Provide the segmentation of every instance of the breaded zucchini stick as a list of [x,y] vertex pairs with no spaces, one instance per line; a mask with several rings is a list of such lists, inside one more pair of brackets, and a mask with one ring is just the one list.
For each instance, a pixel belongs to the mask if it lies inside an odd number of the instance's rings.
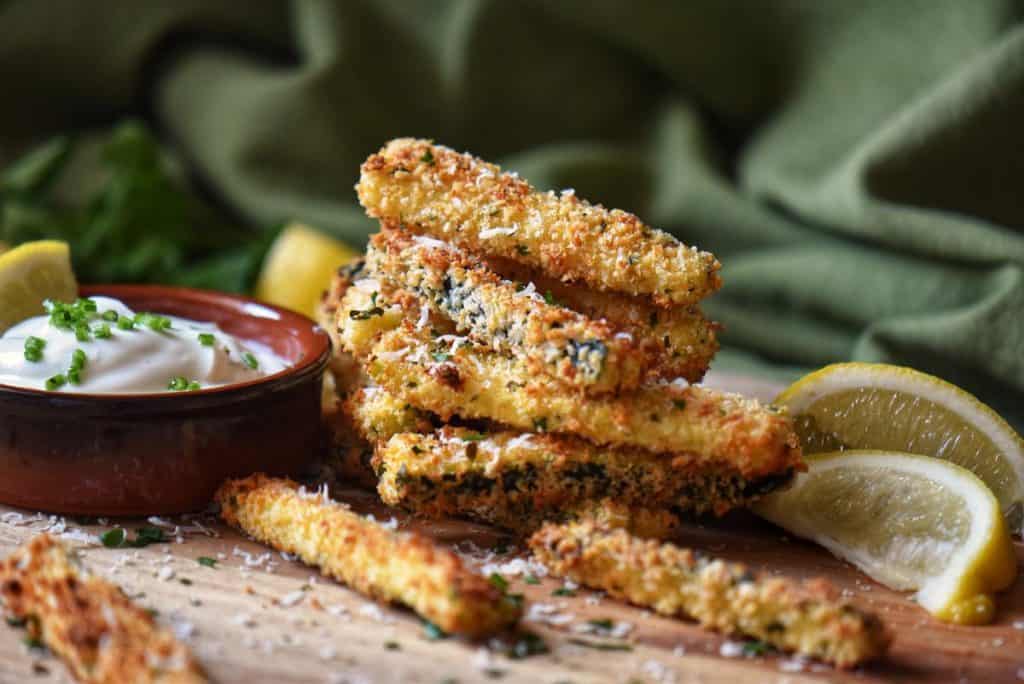
[[694,303],[720,288],[719,263],[712,254],[687,246],[665,232],[648,227],[630,213],[590,204],[571,193],[536,192],[527,182],[477,158],[423,140],[396,139],[364,162],[356,191],[368,215],[391,227],[401,226],[448,241],[477,253],[508,258],[538,268],[559,279],[585,282],[596,289],[648,296],[661,305]]
[[64,546],[45,533],[34,537],[0,563],[0,591],[6,612],[13,620],[24,621],[31,637],[38,639],[63,660],[76,680],[92,684],[120,684],[124,682],[179,684],[207,682],[206,677],[190,650],[168,630],[158,626],[149,612],[133,604],[120,588],[103,579],[86,574],[69,555]]
[[390,530],[317,493],[308,493],[292,481],[257,475],[224,483],[215,496],[225,521],[275,549],[293,554],[330,576],[371,597],[403,604],[447,632],[480,638],[513,625],[520,617],[521,607],[494,587],[484,578],[468,569],[455,553],[418,534]]
[[510,431],[482,433],[463,428],[446,427],[430,434],[397,434],[376,447],[372,465],[379,478],[377,490],[385,503],[434,518],[462,515],[505,527],[518,526],[518,520],[556,518],[568,507],[583,501],[607,497],[628,506],[642,506],[691,512],[723,514],[734,507],[745,505],[790,480],[790,471],[749,481],[727,466],[702,466],[697,459],[684,455],[658,455],[638,449],[619,449],[595,446],[578,438],[564,435],[519,433]]
[[666,308],[657,306],[645,298],[595,290],[583,285],[564,282],[507,259],[491,258],[485,260],[487,267],[504,279],[523,284],[566,307],[594,320],[605,320],[617,329],[632,336],[636,345],[657,361],[648,366],[648,378],[652,380],[683,378],[690,382],[700,382],[719,348],[716,333],[720,325],[705,318],[698,305],[685,305]]
[[454,349],[442,338],[431,338],[430,333],[406,324],[382,334],[366,358],[365,369],[375,382],[403,401],[449,420],[453,416],[469,419],[489,419],[526,432],[572,433],[598,444],[636,447],[658,453],[688,455],[696,464],[728,466],[746,478],[753,479],[802,467],[801,453],[792,422],[783,409],[762,406],[754,400],[701,387],[666,384],[647,386],[633,393],[609,398],[586,397],[572,392],[544,376],[533,375],[523,362],[465,344]]
[[405,433],[426,432],[433,429],[428,414],[412,406],[379,386],[369,384],[354,391],[345,401],[344,410],[351,418],[356,432],[366,441],[372,444],[389,440],[394,434]]
[[777,577],[757,577],[743,565],[724,562],[672,544],[639,539],[620,529],[612,529],[589,518],[566,524],[547,524],[528,540],[534,555],[554,573],[665,615],[691,617],[707,629],[759,639],[783,651],[794,652],[847,668],[885,654],[891,639],[880,619],[834,597],[832,589],[823,579],[800,583]]
[[345,395],[358,380],[361,375],[355,360],[350,354],[343,351],[336,323],[338,309],[346,293],[354,281],[365,268],[365,260],[360,257],[339,268],[323,294],[317,310],[317,322],[327,331],[332,343],[332,352],[329,364],[329,369],[334,378],[336,395]]
[[459,333],[469,334],[475,341],[499,351],[524,356],[536,372],[543,372],[560,381],[595,394],[636,388],[658,357],[639,349],[631,334],[619,332],[605,321],[593,321],[543,296],[534,290],[500,278],[468,254],[445,243],[400,231],[383,231],[372,238],[367,257],[378,277],[397,289],[409,291],[423,300],[423,304],[434,308],[453,320]]

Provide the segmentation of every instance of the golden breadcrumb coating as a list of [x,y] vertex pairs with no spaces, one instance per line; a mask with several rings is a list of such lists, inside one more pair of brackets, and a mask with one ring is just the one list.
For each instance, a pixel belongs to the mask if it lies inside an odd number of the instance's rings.
[[650,296],[658,305],[691,304],[720,288],[719,263],[714,255],[683,244],[669,234],[647,226],[631,213],[590,204],[565,190],[559,195],[535,191],[530,184],[494,165],[425,140],[396,139],[363,162],[357,194],[368,215],[388,226],[401,226],[451,242],[479,254],[504,257],[535,267],[559,279],[585,282],[595,289]]
[[706,319],[697,305],[683,305],[666,308],[655,305],[642,297],[593,290],[584,285],[564,282],[506,259],[490,258],[485,260],[487,267],[500,277],[527,286],[566,307],[595,321],[604,320],[615,328],[632,336],[637,347],[656,360],[648,367],[647,377],[652,380],[681,378],[694,383],[702,379],[719,347],[716,335],[719,324]]
[[526,519],[557,518],[566,508],[584,501],[607,497],[628,506],[643,506],[675,511],[723,514],[735,507],[745,505],[792,479],[789,471],[749,481],[728,467],[703,466],[698,459],[687,455],[657,455],[642,450],[599,447],[568,435],[518,433],[513,431],[483,432],[448,426],[430,434],[398,434],[377,445],[372,463],[379,480],[377,490],[384,502],[432,518],[461,515],[507,527]]
[[400,400],[437,415],[446,422],[456,415],[464,419],[489,419],[526,432],[573,433],[595,443],[636,447],[657,453],[686,454],[699,464],[728,466],[748,479],[803,468],[799,443],[785,409],[763,406],[754,400],[701,387],[664,384],[648,386],[632,393],[608,398],[588,397],[574,393],[544,376],[533,375],[522,361],[482,350],[472,344],[450,345],[443,337],[432,338],[430,332],[406,324],[382,334],[366,357],[365,370],[374,380]]
[[356,390],[345,400],[344,410],[351,419],[357,433],[367,442],[374,443],[386,441],[397,433],[426,432],[433,429],[429,416],[426,412],[415,408],[384,389],[371,383]]
[[351,355],[343,351],[336,324],[337,311],[348,289],[365,267],[364,259],[359,257],[340,267],[335,274],[322,296],[316,314],[316,321],[327,331],[332,343],[332,352],[329,363],[329,371],[333,375],[337,394],[345,395],[358,380],[361,374],[356,361]]
[[424,305],[439,311],[455,322],[456,330],[493,349],[522,356],[528,360],[534,370],[594,394],[636,388],[658,357],[639,349],[631,334],[617,330],[604,321],[593,321],[530,288],[500,278],[467,253],[432,238],[412,235],[404,231],[383,231],[372,238],[367,258],[378,278],[386,281],[395,289],[403,289],[419,297]]
[[190,650],[168,630],[157,625],[151,613],[137,606],[116,586],[105,580],[88,574],[77,565],[64,546],[45,533],[34,537],[0,562],[0,591],[6,611],[12,620],[23,621],[31,637],[39,640],[63,660],[77,681],[90,684],[120,684],[125,682],[173,684],[195,684],[208,681]]
[[588,519],[594,521],[603,527],[611,529],[622,529],[635,536],[646,539],[667,539],[678,533],[680,526],[680,517],[664,509],[641,506],[631,506],[609,498],[604,499],[585,501],[567,508],[563,514],[545,522],[560,522],[565,523]]
[[382,283],[376,278],[368,276],[353,282],[343,295],[336,311],[336,331],[339,348],[359,358],[371,347],[380,333],[397,327],[405,317],[402,307],[393,301],[383,291]]
[[215,495],[225,521],[275,549],[296,555],[309,564],[318,566],[323,573],[373,598],[403,604],[447,632],[478,638],[501,631],[519,621],[521,607],[503,594],[484,578],[468,569],[455,553],[418,534],[391,530],[352,511],[346,505],[331,501],[323,492],[307,492],[294,481],[257,474],[244,479],[227,481]]
[[589,518],[566,524],[546,524],[528,542],[535,556],[554,573],[665,615],[691,617],[707,629],[759,639],[781,650],[816,658],[846,668],[884,655],[891,639],[882,622],[876,616],[835,598],[834,591],[823,579],[800,583],[778,577],[757,577],[743,565],[727,563],[672,544],[636,538],[623,529],[612,529]]

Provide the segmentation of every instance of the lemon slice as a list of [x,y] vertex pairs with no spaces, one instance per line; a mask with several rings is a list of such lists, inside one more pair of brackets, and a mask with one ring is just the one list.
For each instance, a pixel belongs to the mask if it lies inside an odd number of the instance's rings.
[[0,255],[0,333],[20,321],[44,313],[43,302],[47,298],[71,302],[78,296],[78,287],[71,265],[69,248],[66,242],[44,240],[25,243]]
[[916,601],[939,619],[964,624],[981,624],[991,620],[995,611],[991,593],[1007,588],[1016,577],[1016,560],[1012,541],[997,501],[986,485],[969,471],[944,460],[890,451],[853,450],[808,456],[809,471],[798,475],[790,489],[766,496],[756,507],[758,513],[798,536],[815,541],[885,585],[900,590],[917,590]]
[[1024,499],[1024,440],[989,407],[965,391],[938,378],[907,368],[882,364],[846,363],[828,366],[799,380],[780,395],[775,402],[789,406],[806,454],[851,448],[892,450],[943,458],[964,467],[976,474],[994,493],[1012,531],[1019,534],[1022,526]]
[[334,271],[342,264],[358,255],[351,247],[302,224],[294,223],[285,228],[272,245],[264,261],[255,289],[255,296],[267,302],[297,311],[313,318],[322,293],[326,288]]

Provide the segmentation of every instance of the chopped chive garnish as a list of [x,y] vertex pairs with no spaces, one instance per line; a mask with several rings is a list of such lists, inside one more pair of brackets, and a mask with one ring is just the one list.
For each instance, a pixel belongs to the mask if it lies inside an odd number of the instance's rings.
[[105,320],[109,322],[115,322],[119,320],[119,315],[114,310],[108,310],[103,312],[101,317]]
[[169,390],[182,391],[188,388],[189,381],[186,378],[179,376],[171,379],[168,383],[167,387]]
[[118,329],[127,331],[128,330],[133,330],[135,325],[133,319],[126,317],[122,317],[117,320],[117,325]]
[[98,339],[108,339],[112,337],[112,334],[110,326],[106,324],[102,324],[93,330],[93,335]]
[[198,339],[201,345],[206,346],[213,346],[215,342],[215,336],[210,333],[198,333]]
[[75,304],[82,310],[89,313],[95,313],[97,310],[97,305],[93,300],[89,299],[79,299]]
[[126,537],[126,531],[122,528],[114,528],[103,533],[100,537],[100,539],[103,545],[108,548],[117,548],[122,546]]
[[156,332],[164,332],[172,327],[170,319],[166,317],[146,312],[142,312],[135,315],[134,320],[135,324],[144,325]]
[[86,342],[91,341],[91,332],[88,327],[88,326],[83,323],[76,326],[74,331],[77,340],[81,342]]
[[197,557],[197,562],[201,565],[207,567],[213,568],[217,565],[217,560],[213,558],[204,556]]
[[72,354],[71,369],[74,370],[79,370],[84,369],[87,359],[85,352],[80,348],[74,350]]
[[25,340],[24,347],[24,355],[25,359],[31,362],[39,362],[43,357],[43,350],[46,345],[45,340],[34,336],[30,336]]
[[62,374],[57,374],[52,376],[45,381],[45,388],[49,391],[54,391],[65,385],[67,381],[66,377]]
[[490,583],[496,588],[503,592],[507,590],[508,586],[508,582],[503,576],[496,572],[494,572],[488,578]]
[[556,589],[550,594],[553,596],[568,597],[572,597],[576,596],[576,591],[572,589],[563,586]]
[[242,359],[246,366],[252,369],[257,369],[259,365],[258,361],[252,353],[248,352],[243,352]]
[[77,385],[81,384],[81,380],[80,371],[76,369],[71,369],[66,373],[67,380],[70,384]]
[[531,574],[527,574],[524,578],[524,583],[531,585],[536,585],[540,583],[540,581],[535,575]]
[[197,381],[188,382],[187,391],[197,391],[201,389],[200,383]]

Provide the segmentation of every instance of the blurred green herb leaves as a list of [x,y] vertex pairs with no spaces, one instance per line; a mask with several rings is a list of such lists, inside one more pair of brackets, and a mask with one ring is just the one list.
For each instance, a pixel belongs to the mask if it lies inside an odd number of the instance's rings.
[[39,239],[58,239],[70,242],[76,274],[80,282],[157,282],[237,292],[249,291],[276,230],[258,232],[237,226],[190,191],[147,128],[137,121],[127,121],[115,127],[100,145],[91,178],[77,184],[70,170],[81,151],[75,138],[58,136],[30,151],[0,173],[0,240],[12,245]]

